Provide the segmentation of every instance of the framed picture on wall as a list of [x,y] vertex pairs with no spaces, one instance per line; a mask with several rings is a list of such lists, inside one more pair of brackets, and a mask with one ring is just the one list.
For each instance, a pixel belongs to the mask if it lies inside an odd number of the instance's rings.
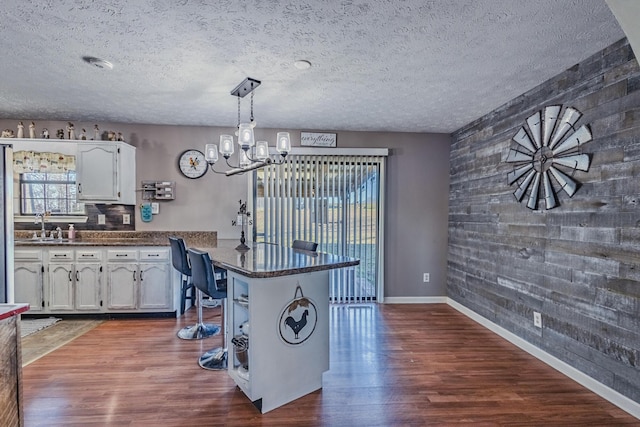
[[321,133],[305,132],[301,132],[301,146],[322,147],[337,147],[337,134],[333,133]]

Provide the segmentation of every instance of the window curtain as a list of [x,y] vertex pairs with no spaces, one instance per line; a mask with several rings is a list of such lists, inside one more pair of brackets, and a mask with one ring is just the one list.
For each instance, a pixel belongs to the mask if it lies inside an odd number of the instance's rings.
[[58,173],[63,173],[76,170],[76,159],[74,155],[70,155],[58,153],[26,151],[15,151],[13,164],[15,173],[31,173],[35,172]]

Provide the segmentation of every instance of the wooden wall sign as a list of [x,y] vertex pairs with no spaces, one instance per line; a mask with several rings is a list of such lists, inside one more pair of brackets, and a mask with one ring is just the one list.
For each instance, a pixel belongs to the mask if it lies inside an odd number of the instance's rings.
[[301,146],[326,147],[337,147],[337,134],[333,133],[321,133],[301,132]]

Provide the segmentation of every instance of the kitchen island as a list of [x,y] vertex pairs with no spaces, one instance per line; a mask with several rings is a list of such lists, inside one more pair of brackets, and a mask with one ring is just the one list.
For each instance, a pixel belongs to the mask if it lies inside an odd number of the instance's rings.
[[[248,251],[236,251],[237,241],[219,240],[216,247],[201,249],[209,252],[213,264],[227,270],[227,309],[226,314],[228,359],[228,373],[243,392],[261,412],[265,413],[314,391],[322,388],[322,374],[329,369],[329,276],[332,269],[353,267],[360,263],[357,259],[323,253],[316,253],[263,243],[254,243]],[[236,350],[233,341],[244,344]],[[241,351],[248,346],[247,352]]]

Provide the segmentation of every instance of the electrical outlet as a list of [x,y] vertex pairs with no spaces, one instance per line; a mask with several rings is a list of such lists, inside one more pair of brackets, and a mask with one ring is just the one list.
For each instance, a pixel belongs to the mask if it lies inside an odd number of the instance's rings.
[[533,315],[534,319],[534,326],[540,328],[542,328],[542,320],[541,313],[534,311]]
[[123,214],[123,224],[127,225],[130,224],[130,214]]
[[423,273],[423,282],[427,283],[430,282],[430,273]]
[[103,214],[99,214],[98,217],[98,225],[105,225],[106,223],[106,216]]

